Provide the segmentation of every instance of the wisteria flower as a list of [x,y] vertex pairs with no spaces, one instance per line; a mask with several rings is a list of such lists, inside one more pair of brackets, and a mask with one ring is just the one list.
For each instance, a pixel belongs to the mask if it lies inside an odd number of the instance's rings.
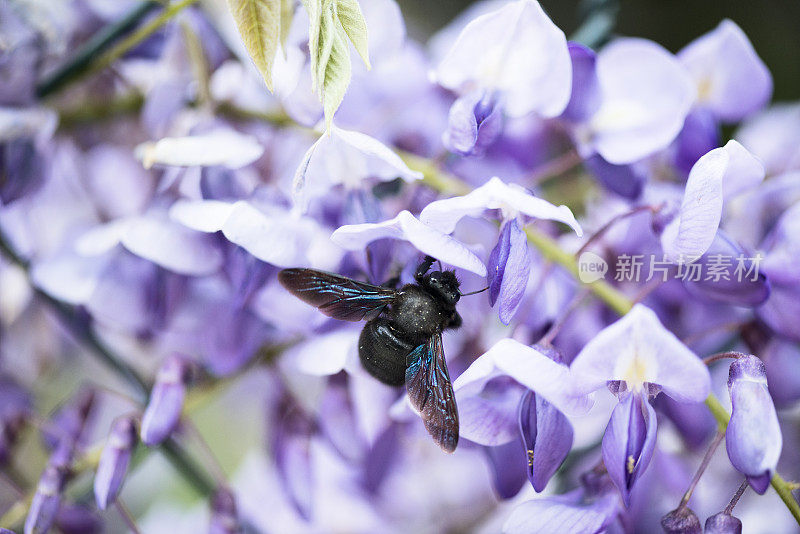
[[507,4],[499,9],[477,17],[462,30],[449,52],[442,60],[435,72],[436,82],[460,95],[451,108],[445,142],[449,148],[462,153],[471,153],[477,146],[490,144],[501,130],[500,115],[504,113],[512,117],[520,117],[534,112],[544,117],[555,117],[563,111],[569,99],[571,84],[571,71],[564,33],[547,16],[536,0],[519,0]]
[[583,81],[582,85],[574,89],[566,118],[573,123],[573,134],[581,150],[589,157],[595,152],[607,162],[616,165],[633,163],[667,147],[677,136],[695,99],[695,89],[686,71],[672,55],[655,43],[642,39],[625,38],[616,40],[602,49],[593,62],[591,51],[577,47],[572,47],[572,59],[575,78]]
[[447,233],[453,232],[458,222],[465,216],[479,217],[489,210],[498,210],[502,219],[500,235],[497,244],[490,254],[487,277],[491,306],[498,304],[500,319],[507,325],[515,313],[525,292],[531,263],[531,258],[526,236],[522,228],[525,217],[558,221],[570,226],[578,236],[582,236],[582,229],[567,206],[556,206],[532,194],[518,184],[507,184],[495,176],[484,185],[463,196],[433,202],[424,208],[420,215],[420,220]]
[[163,138],[157,141],[141,144],[136,149],[136,154],[146,169],[156,165],[191,167],[192,166],[208,166],[221,165],[230,168],[238,168],[249,164],[258,159],[263,154],[264,148],[254,137],[229,130],[220,129],[207,133],[183,137]]
[[376,139],[361,133],[342,129],[333,125],[306,152],[295,173],[293,185],[293,195],[296,204],[301,211],[305,211],[311,198],[315,198],[325,194],[333,186],[342,185],[349,189],[363,187],[363,181],[370,178],[386,181],[401,178],[407,182],[422,179],[422,174],[409,168],[397,154]]
[[662,392],[679,402],[702,402],[710,392],[710,375],[704,363],[661,324],[654,312],[638,303],[629,313],[597,334],[576,357],[570,367],[578,391],[590,392],[608,384],[618,393],[619,403],[614,409],[603,440],[603,457],[610,476],[622,494],[626,504],[630,502],[630,493],[635,482],[647,468],[655,446],[656,417],[647,397]]
[[734,361],[730,366],[728,384],[732,407],[731,419],[726,430],[726,446],[729,458],[734,467],[747,476],[750,485],[757,493],[762,494],[766,491],[777,465],[783,443],[781,430],[771,396],[768,391],[765,365],[756,356],[745,356]]

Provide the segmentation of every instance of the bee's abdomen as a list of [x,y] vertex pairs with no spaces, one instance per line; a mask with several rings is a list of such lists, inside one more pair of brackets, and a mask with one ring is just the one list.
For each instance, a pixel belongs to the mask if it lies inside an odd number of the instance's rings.
[[406,362],[406,357],[415,347],[410,341],[400,337],[401,335],[390,326],[390,321],[384,318],[377,318],[367,323],[361,333],[359,340],[359,355],[362,365],[369,374],[384,383],[390,385],[401,385],[405,382]]

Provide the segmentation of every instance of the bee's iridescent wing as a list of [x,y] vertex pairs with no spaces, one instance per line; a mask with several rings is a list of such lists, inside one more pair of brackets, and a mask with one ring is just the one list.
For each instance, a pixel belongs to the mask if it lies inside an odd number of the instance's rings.
[[418,410],[427,430],[444,451],[453,452],[457,445],[459,434],[458,416],[454,393],[443,351],[441,333],[436,333],[427,342],[415,348],[407,357],[406,388],[411,404]]
[[392,303],[399,292],[394,289],[369,284],[331,273],[303,268],[282,269],[278,275],[278,279],[285,288],[303,301],[316,307],[329,317],[347,321],[359,321],[376,317],[387,305]]

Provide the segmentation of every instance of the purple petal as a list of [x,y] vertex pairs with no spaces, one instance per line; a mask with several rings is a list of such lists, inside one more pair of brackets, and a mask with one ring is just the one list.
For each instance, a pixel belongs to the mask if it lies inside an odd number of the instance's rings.
[[32,139],[23,138],[10,140],[4,143],[0,143],[0,182],[0,201],[7,205],[21,198],[34,192],[43,184],[46,171],[46,162],[45,157],[36,147]]
[[448,119],[448,128],[443,135],[443,144],[451,151],[464,155],[481,154],[497,137],[501,133],[503,122],[501,110],[492,95],[479,90],[469,93],[457,99],[450,108]]
[[599,84],[596,72],[596,54],[589,48],[579,43],[569,41],[568,48],[572,65],[572,89],[569,103],[561,117],[574,122],[582,122],[588,120],[598,109],[601,102]]
[[744,123],[736,135],[737,139],[749,150],[762,159],[769,175],[776,175],[796,169],[800,163],[796,148],[800,143],[800,104],[777,104]]
[[705,521],[704,534],[742,534],[742,522],[737,518],[725,513],[721,512],[711,516]]
[[0,376],[0,466],[5,465],[10,459],[13,447],[17,443],[17,439],[26,419],[32,412],[32,403],[30,394],[10,378],[5,376]]
[[586,502],[581,502],[574,499],[568,500],[566,495],[557,497],[538,499],[525,502],[516,507],[503,525],[502,532],[506,534],[551,534],[559,532],[568,532],[572,534],[596,534],[603,531],[615,518],[618,512],[618,496],[608,493],[599,498]]
[[336,450],[343,458],[352,462],[363,458],[367,445],[366,440],[358,429],[355,409],[346,383],[341,375],[335,375],[329,380],[329,384],[321,398],[319,412],[319,423],[320,429]]
[[572,426],[564,415],[544,399],[529,390],[521,399],[519,407],[519,426],[528,460],[527,472],[529,480],[537,492],[543,491],[549,481],[561,465],[571,450],[573,441],[573,433]]
[[633,164],[617,165],[609,163],[600,154],[595,154],[584,160],[584,165],[601,184],[611,191],[625,198],[632,199],[638,198],[641,194],[647,179],[646,173],[642,172]]
[[130,462],[133,450],[137,440],[135,422],[132,417],[122,417],[113,422],[106,444],[101,454],[94,480],[94,494],[98,508],[105,510],[109,504],[113,503],[120,491]]
[[766,375],[771,395],[777,406],[782,407],[790,406],[800,399],[800,349],[797,345],[775,339],[762,352],[762,358],[766,367]]
[[311,517],[314,493],[313,488],[313,477],[311,459],[310,442],[314,430],[313,423],[299,408],[291,405],[285,400],[278,408],[277,418],[275,424],[272,448],[275,462],[280,478],[292,504],[300,515],[307,520]]
[[481,276],[486,276],[486,268],[479,258],[463,244],[446,234],[419,221],[410,212],[403,210],[393,219],[379,223],[368,223],[356,225],[345,225],[336,230],[331,237],[335,243],[348,250],[363,250],[368,243],[381,238],[391,238],[409,241],[413,245],[421,252],[435,257],[443,262],[475,273]]
[[593,391],[605,385],[609,381],[616,380],[627,381],[629,390],[640,387],[645,383],[661,386],[664,392],[676,400],[686,402],[700,402],[706,398],[710,390],[710,376],[706,365],[673,334],[663,326],[653,311],[638,303],[630,312],[613,324],[605,328],[589,341],[573,361],[570,367],[577,388],[581,391]]
[[626,506],[630,504],[631,491],[635,483],[644,472],[649,464],[655,445],[657,424],[655,412],[641,394],[629,393],[622,398],[613,411],[602,442],[603,459],[610,477],[621,493]]
[[533,218],[559,221],[571,227],[580,238],[582,230],[568,206],[556,206],[545,200],[537,197],[517,184],[507,184],[494,176],[486,183],[466,195],[432,202],[422,210],[419,220],[446,233],[453,232],[458,222],[465,216],[476,217],[480,216],[487,210],[500,209],[512,214],[522,214]]
[[25,534],[46,534],[54,522],[61,503],[62,493],[66,485],[73,454],[73,443],[67,439],[59,444],[51,456],[40,478],[30,505],[24,527]]
[[767,300],[770,294],[770,286],[767,276],[758,270],[754,260],[755,254],[746,254],[742,248],[732,241],[719,230],[707,252],[696,261],[701,267],[704,277],[697,281],[683,280],[684,284],[690,292],[720,302],[741,306],[758,307]]
[[180,355],[173,355],[164,362],[159,370],[146,408],[142,419],[141,432],[142,441],[148,446],[155,446],[167,439],[179,422],[190,372],[190,362]]
[[499,314],[502,322],[507,325],[514,315],[525,292],[531,265],[531,256],[527,241],[527,236],[519,227],[518,221],[514,219],[506,222],[501,230],[498,242],[490,254],[487,279],[489,287],[489,297],[492,307],[499,299]]
[[684,196],[678,216],[666,226],[661,236],[661,243],[665,253],[674,261],[692,261],[705,253],[712,244],[721,220],[724,199],[728,198],[760,183],[764,177],[764,165],[737,142],[732,140],[723,147],[712,150],[699,159],[690,172]]
[[769,70],[758,56],[741,28],[730,20],[725,19],[715,29],[692,42],[679,52],[678,57],[689,73],[698,89],[698,104],[708,108],[718,117],[727,123],[737,122],[761,108],[771,99],[773,85]]
[[517,438],[503,445],[483,448],[488,460],[492,475],[493,486],[497,495],[501,499],[509,499],[517,495],[525,482],[525,457],[524,448]]
[[481,389],[471,394],[462,394],[456,389],[458,404],[460,428],[460,435],[469,440],[487,446],[499,446],[515,440],[519,435],[518,407],[524,388],[509,377],[498,376],[485,382]]
[[95,511],[87,506],[83,506],[74,504],[64,503],[59,509],[56,517],[55,524],[59,531],[63,534],[102,534],[104,531],[104,524],[102,520]]
[[620,165],[634,162],[665,148],[671,143],[680,131],[694,100],[696,91],[690,78],[676,58],[658,44],[642,39],[627,38],[616,40],[602,49],[597,58],[597,73],[602,95],[601,106],[591,119],[589,127],[593,135],[592,142],[594,147],[607,162]]
[[554,361],[538,349],[527,346],[513,339],[502,339],[470,365],[453,383],[460,410],[468,397],[479,395],[492,379],[503,376],[511,377],[519,384],[536,392],[564,413],[577,415],[587,413],[593,404],[593,399],[587,395],[576,392],[568,368]]
[[731,397],[732,411],[731,418],[726,431],[726,447],[730,461],[735,468],[747,476],[754,490],[759,494],[763,494],[776,467],[782,448],[782,435],[774,405],[767,389],[766,370],[763,362],[754,356],[747,356],[736,360],[732,363],[729,372],[728,387]]
[[62,442],[66,442],[82,444],[87,438],[87,425],[90,420],[97,401],[97,395],[94,389],[87,387],[82,388],[60,408],[52,418],[50,427],[44,429],[42,436],[45,443],[51,450],[58,450]]
[[361,483],[365,490],[372,494],[377,492],[389,473],[394,461],[396,460],[399,450],[399,439],[398,426],[395,424],[389,424],[377,437],[366,455],[362,470],[361,479]]
[[459,92],[470,86],[497,90],[504,93],[505,109],[510,116],[519,117],[535,112],[545,117],[556,117],[563,111],[569,100],[571,85],[571,68],[565,35],[546,15],[538,2],[514,2],[476,18],[464,28],[451,49],[437,68],[436,79],[442,86]]
[[710,437],[717,428],[717,422],[704,404],[696,403],[685,403],[677,402],[667,395],[658,395],[652,402],[658,412],[666,415],[679,432],[689,447],[699,449],[708,443]]
[[684,125],[676,141],[675,163],[680,170],[688,174],[693,166],[702,156],[720,145],[720,127],[714,115],[706,109],[700,108],[695,108],[687,115]]

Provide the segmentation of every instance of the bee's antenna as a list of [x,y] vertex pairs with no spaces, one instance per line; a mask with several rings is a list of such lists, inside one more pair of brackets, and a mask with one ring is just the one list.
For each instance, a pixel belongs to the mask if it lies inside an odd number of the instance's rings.
[[439,269],[441,272],[443,269],[441,262],[437,259],[436,261]]
[[484,288],[476,291],[465,293],[460,293],[459,291],[460,296],[465,296],[477,294],[485,291],[489,289],[489,286],[488,286]]

